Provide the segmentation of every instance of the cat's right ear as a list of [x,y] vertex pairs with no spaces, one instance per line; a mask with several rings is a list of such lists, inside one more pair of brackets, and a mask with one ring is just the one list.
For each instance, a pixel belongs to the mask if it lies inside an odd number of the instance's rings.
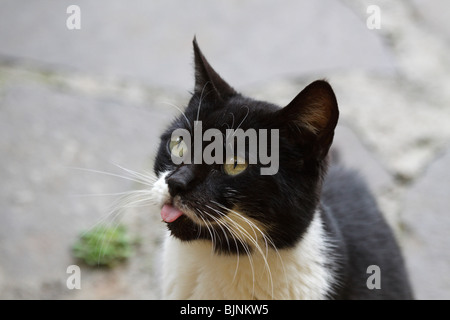
[[236,94],[236,91],[225,81],[219,75],[210,65],[202,53],[198,45],[196,38],[194,37],[193,41],[195,70],[195,85],[194,94],[202,97],[202,99],[213,99],[218,102],[222,102],[226,100],[230,97]]
[[285,107],[279,111],[279,121],[281,121],[281,126],[285,131],[289,132],[290,137],[309,144],[312,149],[312,155],[319,159],[323,159],[327,154],[333,140],[334,134],[334,130],[337,124],[339,113],[337,101],[334,93],[327,81],[319,80],[310,84],[304,89]]

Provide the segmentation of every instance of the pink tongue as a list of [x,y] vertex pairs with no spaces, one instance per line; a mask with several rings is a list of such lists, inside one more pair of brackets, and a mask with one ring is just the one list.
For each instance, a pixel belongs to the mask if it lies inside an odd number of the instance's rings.
[[170,223],[168,222],[172,222],[179,218],[184,213],[179,210],[171,205],[167,204],[166,204],[162,207],[161,212],[161,216],[164,221]]

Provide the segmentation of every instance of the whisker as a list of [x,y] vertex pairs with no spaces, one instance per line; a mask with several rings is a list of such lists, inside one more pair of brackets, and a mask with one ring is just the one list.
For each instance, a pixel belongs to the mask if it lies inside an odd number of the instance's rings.
[[110,176],[134,182],[147,188],[120,192],[91,194],[73,195],[76,196],[83,196],[87,197],[100,196],[114,196],[116,197],[108,207],[103,215],[89,228],[80,234],[81,238],[98,227],[100,228],[95,245],[95,249],[98,253],[97,262],[99,266],[107,253],[107,248],[113,240],[114,235],[120,225],[121,217],[124,212],[130,208],[136,208],[146,206],[153,204],[158,204],[158,200],[153,195],[153,188],[157,179],[152,173],[146,171],[138,172],[124,167],[115,163],[111,164],[124,171],[126,175],[99,170],[77,167],[68,167],[66,168]]
[[174,104],[164,101],[161,101],[161,103],[163,103],[173,107],[177,109],[177,110],[181,112],[181,113],[185,119],[187,124],[192,131],[192,128],[188,118],[187,117],[184,111],[180,108]]
[[144,193],[148,193],[149,191],[150,190],[142,189],[140,190],[134,190],[121,192],[111,193],[106,193],[88,194],[73,194],[69,196],[74,197],[92,197],[111,196],[118,196],[131,194],[140,192]]
[[[212,245],[213,243],[212,248],[212,253],[214,252],[215,244],[215,236],[214,236],[208,223],[201,215],[202,214],[198,214],[198,215],[200,218],[204,223],[211,237]],[[196,210],[198,213],[197,209]]]
[[[224,235],[228,245],[228,248],[231,252],[231,249],[228,236],[226,232],[225,233],[225,229],[230,233],[237,249],[239,247],[236,239],[237,237],[239,241],[244,247],[245,245],[238,235],[234,232],[232,228],[231,228],[225,223],[213,215],[209,213],[205,210],[205,211],[202,210],[203,214],[204,213],[211,218],[218,224],[222,231]],[[237,252],[237,258],[235,271],[234,273],[232,282],[234,282],[236,278],[239,265],[240,257],[240,253],[238,249]],[[225,228],[224,230],[223,228],[224,226]]]
[[206,87],[210,82],[209,81],[205,83],[203,87],[200,95],[200,99],[197,112],[197,116],[196,121],[200,120],[199,119],[199,117],[201,106],[203,99],[204,89],[205,91]]
[[142,181],[153,183],[158,179],[153,175],[145,175],[136,171],[129,169],[126,168],[118,164],[114,163],[111,163],[114,165],[130,174],[135,177],[138,178],[142,179]]
[[[120,224],[120,219],[117,219],[119,217],[120,213],[121,212],[117,212],[117,213],[113,218],[111,222],[113,225],[113,229],[105,243],[105,241],[107,228],[104,228],[103,233],[104,234],[100,237],[102,240],[99,253],[98,260],[97,264],[100,265],[100,261],[104,256],[106,252],[106,249],[109,245],[112,239],[113,235],[116,231],[118,227]],[[116,220],[116,219],[118,220],[114,222],[115,219]]]
[[[273,280],[271,271],[269,263],[267,259],[268,253],[268,241],[274,249],[282,265],[285,276],[286,277],[284,266],[282,259],[275,245],[271,239],[251,221],[238,212],[227,208],[218,202],[211,201],[223,209],[234,213],[245,222],[247,223],[252,230],[256,238],[254,238],[241,226],[236,222],[227,216],[228,215],[223,216],[229,220],[240,232],[246,235],[248,240],[252,243],[263,258],[265,267],[268,273],[270,283],[271,287],[272,297],[274,296],[273,289]],[[264,241],[265,245],[265,253],[260,246],[257,240],[258,238],[255,229],[260,233]]]
[[[233,226],[237,227],[237,229],[232,228],[232,226],[228,225],[230,231],[234,236],[234,237],[238,239],[244,249],[249,260],[250,265],[252,272],[252,281],[253,279],[252,286],[253,286],[252,291],[252,295],[254,295],[255,276],[255,272],[253,260],[251,252],[249,247],[245,239],[250,240],[256,247],[260,247],[251,237],[246,230],[232,220],[224,213],[207,205],[206,206],[217,213],[221,214],[223,217],[228,218],[230,222],[232,222]],[[227,221],[221,221],[226,224]],[[234,273],[237,274],[237,268]],[[244,236],[247,235],[247,237]]]
[[[232,121],[231,128],[232,130],[234,128],[235,118],[234,114],[231,112],[230,113],[232,117]],[[229,135],[228,134],[226,138],[228,139]],[[229,126],[228,128],[230,128]]]
[[134,182],[152,187],[154,185],[144,181],[129,177],[113,173],[99,170],[85,168],[75,167],[69,167],[67,168],[78,170],[95,173],[102,174],[110,176],[116,177]]
[[238,126],[234,131],[234,132],[233,136],[240,127],[244,121],[245,121],[248,116],[250,111],[248,106],[242,106],[247,108],[247,112],[245,116]]
[[217,223],[219,227],[222,231],[223,233],[228,246],[228,250],[231,251],[231,249],[228,237],[219,220],[215,217],[207,212],[208,211],[201,210],[202,213],[206,215],[212,219]]

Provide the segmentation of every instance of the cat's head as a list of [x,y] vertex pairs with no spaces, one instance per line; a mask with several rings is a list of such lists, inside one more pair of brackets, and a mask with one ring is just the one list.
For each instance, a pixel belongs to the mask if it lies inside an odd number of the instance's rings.
[[[240,94],[222,79],[206,60],[194,38],[195,72],[195,87],[192,97],[183,114],[173,121],[162,136],[154,167],[155,172],[159,179],[154,189],[160,195],[161,215],[172,235],[184,241],[208,240],[212,242],[216,251],[222,253],[234,253],[249,250],[262,241],[278,249],[294,246],[304,233],[311,221],[319,200],[322,181],[327,165],[327,154],[333,139],[334,131],[338,118],[337,102],[331,86],[326,81],[315,81],[302,90],[288,105],[282,108],[270,103],[254,100]],[[238,143],[230,148],[233,137],[245,133],[240,148]]]

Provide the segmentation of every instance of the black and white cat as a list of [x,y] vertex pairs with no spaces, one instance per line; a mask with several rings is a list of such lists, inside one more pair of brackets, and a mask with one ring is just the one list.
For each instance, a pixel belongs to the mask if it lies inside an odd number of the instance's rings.
[[[358,176],[333,164],[327,172],[328,156],[339,114],[337,102],[331,86],[326,81],[316,81],[307,86],[284,109],[266,102],[253,100],[238,93],[217,74],[206,60],[194,38],[195,70],[195,90],[185,112],[172,123],[162,135],[154,169],[158,179],[152,189],[152,195],[161,207],[161,217],[167,225],[168,233],[163,246],[162,277],[162,296],[166,299],[411,299],[412,295],[401,254],[394,237],[367,188]],[[226,129],[278,129],[279,168],[275,175],[262,175],[260,169],[264,164],[257,162],[250,165],[248,152],[233,163],[210,164],[187,161],[177,165],[170,155],[181,141],[173,138],[175,129],[184,129],[193,134],[194,128],[201,121],[203,133],[210,128],[220,129],[225,137]],[[379,282],[375,288],[368,286],[368,266],[377,266]]]

